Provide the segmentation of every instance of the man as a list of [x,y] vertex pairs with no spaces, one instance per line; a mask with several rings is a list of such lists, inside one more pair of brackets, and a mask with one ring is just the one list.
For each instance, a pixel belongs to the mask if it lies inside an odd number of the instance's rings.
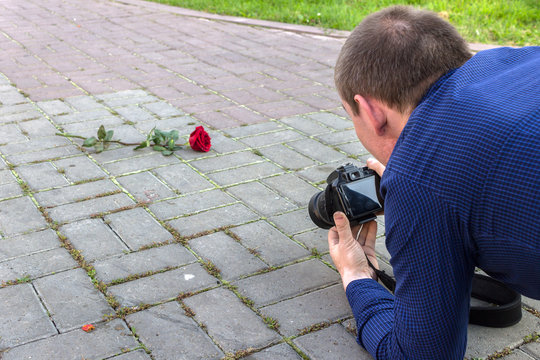
[[466,349],[466,337],[472,277],[476,266],[528,297],[540,299],[540,49],[532,47],[519,49],[503,48],[481,52],[471,57],[465,42],[451,25],[433,13],[406,7],[391,7],[369,16],[352,32],[342,49],[335,70],[335,82],[344,107],[353,122],[358,138],[377,160],[368,160],[368,166],[382,174],[381,191],[385,201],[386,242],[397,283],[394,296],[375,281],[375,273],[367,266],[366,255],[376,265],[375,251],[376,224],[372,222],[364,225],[361,231],[351,228],[343,213],[334,213],[335,227],[330,229],[328,237],[331,256],[341,276],[357,325],[359,342],[377,359],[462,359]]

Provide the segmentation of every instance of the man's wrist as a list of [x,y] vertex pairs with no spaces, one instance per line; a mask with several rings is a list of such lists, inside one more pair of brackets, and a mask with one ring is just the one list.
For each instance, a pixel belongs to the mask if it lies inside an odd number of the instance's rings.
[[369,268],[365,270],[361,271],[345,271],[341,274],[344,290],[346,290],[349,283],[356,280],[365,279],[373,279],[373,277],[372,273]]

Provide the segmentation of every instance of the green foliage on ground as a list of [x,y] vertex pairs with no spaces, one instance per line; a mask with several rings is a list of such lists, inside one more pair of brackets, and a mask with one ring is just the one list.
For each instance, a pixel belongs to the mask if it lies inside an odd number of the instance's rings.
[[450,21],[469,42],[523,46],[540,44],[540,6],[538,0],[393,0],[253,0],[151,0],[153,1],[213,13],[284,22],[317,26],[330,29],[351,30],[368,14],[394,4],[404,4],[434,11]]

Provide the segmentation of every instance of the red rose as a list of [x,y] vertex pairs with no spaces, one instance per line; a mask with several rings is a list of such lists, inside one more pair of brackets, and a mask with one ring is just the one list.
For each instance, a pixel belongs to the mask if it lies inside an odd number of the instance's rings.
[[211,149],[211,139],[207,132],[206,132],[202,126],[197,126],[195,130],[190,135],[189,139],[189,143],[192,149],[196,151],[207,152]]

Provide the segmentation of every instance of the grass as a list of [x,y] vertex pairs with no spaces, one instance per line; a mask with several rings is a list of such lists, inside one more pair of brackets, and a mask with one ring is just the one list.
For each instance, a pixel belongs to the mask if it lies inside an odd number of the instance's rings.
[[540,44],[540,7],[537,0],[477,0],[473,1],[459,0],[361,0],[176,0],[150,0],[157,2],[213,13],[299,24],[311,25],[330,29],[351,30],[367,15],[390,5],[399,4],[411,5],[436,12],[451,22],[469,42],[521,46]]

